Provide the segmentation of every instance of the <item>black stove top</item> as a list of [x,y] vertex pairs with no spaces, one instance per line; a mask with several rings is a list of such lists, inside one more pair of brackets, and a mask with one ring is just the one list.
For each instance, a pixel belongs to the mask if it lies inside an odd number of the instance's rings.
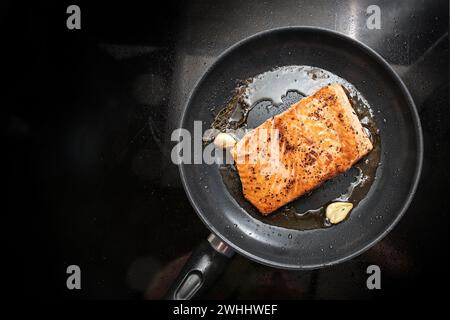
[[[280,270],[261,265],[236,255],[227,271],[204,298],[337,299],[354,299],[411,297],[434,291],[447,279],[444,266],[448,263],[448,193],[450,153],[449,142],[450,120],[448,66],[448,1],[365,1],[288,1],[165,1],[158,4],[80,4],[82,16],[81,30],[67,30],[66,25],[66,9],[71,3],[54,2],[32,3],[28,5],[5,2],[0,18],[5,32],[2,65],[6,100],[2,104],[3,132],[7,147],[3,157],[7,179],[7,211],[4,226],[7,230],[7,282],[13,292],[24,296],[75,298],[161,298],[194,246],[207,236],[208,232],[190,205],[181,185],[177,167],[170,160],[170,134],[178,125],[182,109],[192,87],[221,52],[238,41],[260,31],[283,26],[302,25],[317,26],[339,31],[366,44],[384,57],[405,81],[420,111],[425,143],[424,165],[420,184],[412,204],[402,220],[388,236],[361,256],[339,265],[319,270],[299,272]],[[379,265],[382,271],[382,290],[368,290],[366,268],[372,264]],[[66,268],[70,265],[79,265],[82,273],[82,290],[68,290]],[[369,30],[366,25],[368,5],[378,5],[381,11],[381,29]]]

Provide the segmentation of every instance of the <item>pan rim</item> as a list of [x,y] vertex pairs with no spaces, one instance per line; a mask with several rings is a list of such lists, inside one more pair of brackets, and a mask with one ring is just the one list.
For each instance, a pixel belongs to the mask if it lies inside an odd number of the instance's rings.
[[416,137],[417,150],[415,159],[417,163],[413,178],[413,182],[409,188],[408,195],[397,215],[390,225],[377,236],[359,249],[349,254],[325,263],[307,265],[282,263],[266,259],[243,249],[231,241],[224,235],[217,230],[205,217],[202,210],[198,204],[193,201],[193,197],[188,187],[184,170],[185,164],[178,164],[182,184],[190,203],[201,220],[209,230],[221,239],[237,252],[253,261],[272,267],[290,270],[311,270],[342,263],[362,254],[381,240],[394,228],[403,216],[409,207],[413,199],[419,183],[421,175],[423,162],[423,137],[421,124],[417,108],[408,89],[400,77],[384,58],[374,50],[365,44],[340,32],[326,28],[311,26],[289,26],[265,30],[247,37],[237,42],[223,51],[196,82],[184,106],[179,126],[179,129],[183,127],[187,109],[200,84],[203,80],[214,68],[218,62],[237,48],[246,43],[253,40],[275,32],[300,31],[318,32],[340,38],[351,43],[356,46],[360,47],[364,52],[376,60],[392,78],[406,99],[410,109],[413,120],[413,124]]

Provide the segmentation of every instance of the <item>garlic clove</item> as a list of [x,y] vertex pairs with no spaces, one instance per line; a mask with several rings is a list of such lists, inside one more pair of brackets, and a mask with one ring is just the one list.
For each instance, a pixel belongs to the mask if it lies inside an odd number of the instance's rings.
[[330,223],[335,224],[336,224],[344,220],[352,209],[353,208],[353,204],[349,202],[334,202],[330,204],[329,204],[326,209],[326,217],[329,221]]
[[236,144],[236,140],[229,134],[225,133],[220,133],[215,137],[214,142],[214,143],[217,147],[222,148],[228,148],[232,147]]

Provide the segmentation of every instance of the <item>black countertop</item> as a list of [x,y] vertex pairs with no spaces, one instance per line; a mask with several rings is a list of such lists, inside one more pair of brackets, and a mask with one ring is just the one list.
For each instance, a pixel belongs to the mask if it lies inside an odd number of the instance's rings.
[[[170,133],[177,127],[182,108],[194,84],[222,51],[241,39],[260,31],[282,26],[303,25],[318,26],[342,32],[365,43],[384,57],[405,81],[420,111],[425,143],[425,155],[421,182],[413,202],[402,220],[385,239],[357,258],[336,266],[314,271],[298,272],[273,269],[236,256],[223,276],[204,298],[248,298],[327,299],[412,297],[436,290],[447,278],[444,266],[449,262],[448,237],[449,127],[448,32],[449,14],[448,1],[373,1],[287,1],[165,1],[158,4],[104,4],[81,3],[82,30],[67,30],[66,25],[66,7],[72,3],[48,2],[27,5],[4,2],[0,17],[3,31],[2,74],[7,84],[1,110],[6,148],[3,154],[7,192],[6,232],[7,282],[13,293],[21,296],[79,298],[160,298],[195,245],[209,234],[191,207],[181,185],[177,168],[170,160]],[[382,271],[382,290],[366,290],[366,267],[372,264],[378,264]],[[66,267],[72,264],[79,265],[82,271],[82,290],[66,290]],[[381,8],[381,30],[368,30],[366,8],[373,3]],[[31,271],[37,275],[32,285],[25,275]]]

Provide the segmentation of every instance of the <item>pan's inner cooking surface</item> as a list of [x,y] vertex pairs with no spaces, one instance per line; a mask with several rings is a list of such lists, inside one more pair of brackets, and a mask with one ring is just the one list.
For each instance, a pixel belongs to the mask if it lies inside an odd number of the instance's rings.
[[347,201],[353,203],[354,209],[366,195],[375,179],[376,172],[380,159],[380,146],[379,131],[376,126],[373,110],[361,93],[350,83],[334,74],[323,69],[307,66],[285,66],[261,74],[239,83],[232,97],[225,106],[219,109],[212,124],[212,128],[224,131],[239,129],[243,133],[258,126],[271,117],[282,112],[304,97],[312,94],[322,87],[336,82],[343,86],[352,105],[374,146],[372,151],[346,172],[326,182],[308,194],[302,196],[264,218],[244,197],[238,173],[234,165],[221,165],[219,169],[224,183],[230,193],[243,209],[247,211],[250,215],[264,223],[291,229],[304,230],[330,227],[325,216],[325,208],[332,201]]

